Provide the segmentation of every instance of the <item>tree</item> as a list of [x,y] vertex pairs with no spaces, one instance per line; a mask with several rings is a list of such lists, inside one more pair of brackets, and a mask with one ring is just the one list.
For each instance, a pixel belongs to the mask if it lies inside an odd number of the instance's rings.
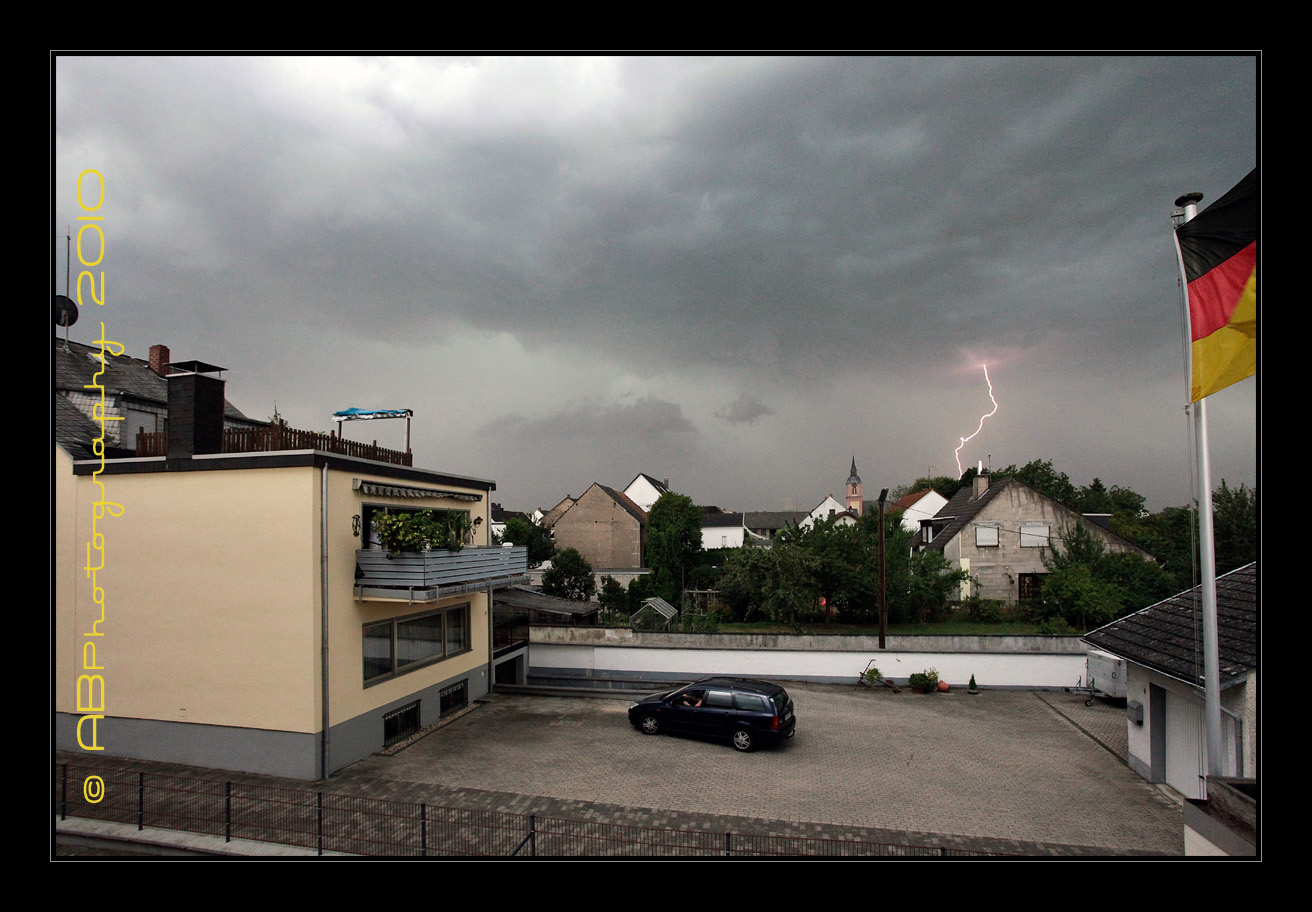
[[697,565],[701,549],[701,523],[702,511],[685,495],[667,491],[654,503],[648,515],[647,538],[645,557],[659,595],[672,605],[677,606],[682,602],[682,592]]
[[866,524],[840,525],[835,518],[819,519],[807,527],[783,530],[777,538],[775,548],[796,548],[810,555],[815,561],[814,582],[818,597],[823,598],[826,608],[836,610],[846,619],[856,619],[872,615],[877,605],[877,582],[878,578],[877,539],[869,535]]
[[587,601],[594,595],[596,586],[592,567],[575,548],[567,548],[557,552],[552,561],[552,566],[543,573],[543,593],[551,596],[576,601]]
[[1034,460],[1017,470],[1002,470],[999,475],[1011,475],[1038,491],[1066,506],[1078,510],[1078,498],[1077,491],[1067,475],[1056,471],[1051,460]]
[[960,479],[949,476],[923,476],[918,478],[908,486],[902,486],[894,489],[890,495],[889,502],[895,502],[909,494],[928,489],[932,489],[945,498],[950,500],[954,494],[969,482],[966,476],[973,475],[973,470],[969,470]]
[[1087,630],[1159,601],[1176,591],[1174,578],[1152,560],[1130,552],[1108,552],[1102,540],[1095,536],[1086,523],[1080,522],[1064,528],[1060,547],[1056,546],[1042,558],[1049,572],[1043,584],[1041,613],[1045,619],[1060,617],[1077,630]]
[[528,568],[537,568],[544,562],[552,559],[555,552],[555,544],[549,529],[530,522],[524,518],[515,516],[507,520],[504,533],[501,538],[503,542],[527,548]]
[[1229,488],[1224,478],[1220,487],[1213,493],[1213,507],[1216,567],[1218,575],[1255,561],[1257,557],[1257,491],[1242,484],[1237,489]]

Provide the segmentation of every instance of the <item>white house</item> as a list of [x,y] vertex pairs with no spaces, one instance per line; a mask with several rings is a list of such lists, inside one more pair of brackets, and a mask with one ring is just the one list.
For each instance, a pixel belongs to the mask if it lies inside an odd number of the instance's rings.
[[649,512],[656,501],[663,494],[669,491],[668,479],[663,482],[643,473],[639,473],[622,492],[641,508],[645,512]]
[[1127,718],[1130,766],[1150,782],[1165,782],[1190,800],[1205,798],[1207,776],[1255,778],[1257,766],[1258,617],[1258,572],[1256,562],[1217,578],[1217,602],[1223,747],[1223,770],[1208,770],[1203,723],[1204,687],[1201,650],[1201,585],[1097,629],[1082,637],[1087,643],[1126,660]]

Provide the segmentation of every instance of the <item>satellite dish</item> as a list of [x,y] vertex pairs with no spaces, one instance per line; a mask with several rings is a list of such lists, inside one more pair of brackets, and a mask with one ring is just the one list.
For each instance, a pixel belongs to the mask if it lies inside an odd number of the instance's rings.
[[78,306],[66,295],[59,294],[54,297],[53,308],[54,324],[66,328],[76,323],[78,318]]

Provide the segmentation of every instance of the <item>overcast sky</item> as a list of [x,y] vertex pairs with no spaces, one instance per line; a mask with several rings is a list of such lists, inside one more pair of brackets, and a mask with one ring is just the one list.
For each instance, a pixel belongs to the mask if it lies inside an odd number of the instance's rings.
[[[1240,57],[709,58],[56,58],[54,70],[54,291],[64,291],[64,229],[77,218],[76,175],[92,167],[105,177],[106,305],[86,308],[70,337],[90,344],[102,319],[110,336],[144,359],[151,343],[167,343],[174,360],[199,359],[224,366],[228,399],[253,418],[278,412],[297,428],[331,430],[330,413],[348,407],[412,408],[415,465],[497,481],[495,499],[511,509],[545,508],[598,482],[620,488],[644,471],[699,502],[734,509],[808,509],[842,488],[854,455],[869,498],[926,474],[956,475],[955,449],[991,409],[984,364],[999,408],[961,452],[962,465],[1050,460],[1078,485],[1094,478],[1142,492],[1154,510],[1188,501],[1189,461],[1179,295],[1170,216],[1175,197],[1196,189],[1214,201],[1258,164],[1257,61]],[[1257,389],[1253,377],[1209,399],[1213,482],[1257,483]],[[356,422],[346,436],[402,447],[403,422]]]

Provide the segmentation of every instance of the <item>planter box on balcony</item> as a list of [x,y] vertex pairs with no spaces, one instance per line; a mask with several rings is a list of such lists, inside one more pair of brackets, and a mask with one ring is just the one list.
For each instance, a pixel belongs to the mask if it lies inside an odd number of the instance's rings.
[[432,551],[416,553],[390,553],[379,550],[357,550],[357,565],[361,574],[355,581],[360,590],[392,590],[395,597],[436,598],[439,592],[468,591],[487,585],[511,582],[527,573],[527,548],[470,547],[457,551]]

